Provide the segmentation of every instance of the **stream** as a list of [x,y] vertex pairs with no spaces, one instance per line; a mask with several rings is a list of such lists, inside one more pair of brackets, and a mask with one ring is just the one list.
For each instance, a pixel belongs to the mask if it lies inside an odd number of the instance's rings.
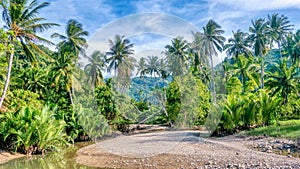
[[58,153],[48,154],[43,156],[41,155],[35,155],[27,158],[27,157],[16,159],[0,165],[0,169],[94,169],[93,167],[89,167],[82,165],[76,163],[76,151],[81,148],[94,143],[90,142],[80,142],[69,148],[68,148],[62,152]]

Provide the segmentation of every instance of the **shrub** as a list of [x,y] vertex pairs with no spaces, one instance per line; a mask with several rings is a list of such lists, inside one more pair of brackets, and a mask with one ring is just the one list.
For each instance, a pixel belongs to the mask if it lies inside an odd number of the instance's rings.
[[48,150],[52,151],[58,150],[61,146],[65,146],[69,143],[67,141],[68,137],[65,131],[65,122],[61,120],[56,120],[54,116],[55,113],[47,107],[45,107],[41,110],[35,108],[27,107],[23,107],[20,111],[13,113],[6,113],[0,115],[0,130],[2,134],[4,141],[7,145],[11,145],[10,149],[14,149],[14,151],[20,151],[29,155],[35,153],[43,153]]

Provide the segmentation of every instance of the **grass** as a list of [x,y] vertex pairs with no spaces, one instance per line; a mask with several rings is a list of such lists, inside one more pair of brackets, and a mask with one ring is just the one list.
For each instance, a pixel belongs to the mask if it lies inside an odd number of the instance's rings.
[[295,140],[300,136],[300,120],[289,120],[287,121],[281,121],[276,125],[269,126],[263,127],[258,128],[243,132],[240,134],[244,134],[250,136],[259,136],[266,135],[272,137],[287,138]]

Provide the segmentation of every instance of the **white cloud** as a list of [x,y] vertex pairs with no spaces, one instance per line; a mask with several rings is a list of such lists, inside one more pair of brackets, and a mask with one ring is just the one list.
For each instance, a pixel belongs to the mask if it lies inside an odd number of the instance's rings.
[[292,8],[300,8],[300,0],[245,0],[212,0],[212,3],[216,3],[216,5],[225,5],[233,9],[244,11],[253,11],[270,10],[274,10]]
[[[151,33],[154,34],[158,34],[165,37],[174,37],[181,36],[188,40],[192,39],[191,31],[198,32],[198,28],[190,23],[175,16],[167,14],[161,13],[137,13],[139,14],[130,15],[119,19],[112,22],[98,30],[94,35],[89,41],[89,47],[88,52],[95,50],[107,51],[109,48],[108,44],[108,40],[113,38],[117,34],[123,35],[129,38],[132,37],[142,36],[142,35]],[[151,49],[157,48],[157,44],[161,44],[161,42],[154,42],[152,43],[146,40],[144,41],[140,41],[141,48],[147,46]]]

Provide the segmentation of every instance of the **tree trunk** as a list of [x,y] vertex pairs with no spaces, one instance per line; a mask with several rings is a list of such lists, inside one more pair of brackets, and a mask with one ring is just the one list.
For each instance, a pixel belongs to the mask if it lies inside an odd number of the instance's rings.
[[212,95],[213,103],[216,103],[216,93],[215,89],[214,76],[214,71],[213,58],[211,54],[210,53],[211,67],[211,85]]
[[11,72],[13,60],[14,54],[14,49],[12,49],[12,51],[10,55],[8,67],[6,80],[5,85],[3,90],[2,95],[0,99],[0,108],[1,108],[5,98],[8,88],[10,82]]
[[282,58],[281,46],[280,41],[277,42],[278,44],[279,51],[280,55],[281,60]]
[[73,103],[72,92],[72,88],[69,92],[70,102],[71,100],[71,104],[73,107]]
[[261,88],[264,89],[264,62],[263,58],[264,60],[262,53],[261,55],[261,79],[260,77],[261,84]]

